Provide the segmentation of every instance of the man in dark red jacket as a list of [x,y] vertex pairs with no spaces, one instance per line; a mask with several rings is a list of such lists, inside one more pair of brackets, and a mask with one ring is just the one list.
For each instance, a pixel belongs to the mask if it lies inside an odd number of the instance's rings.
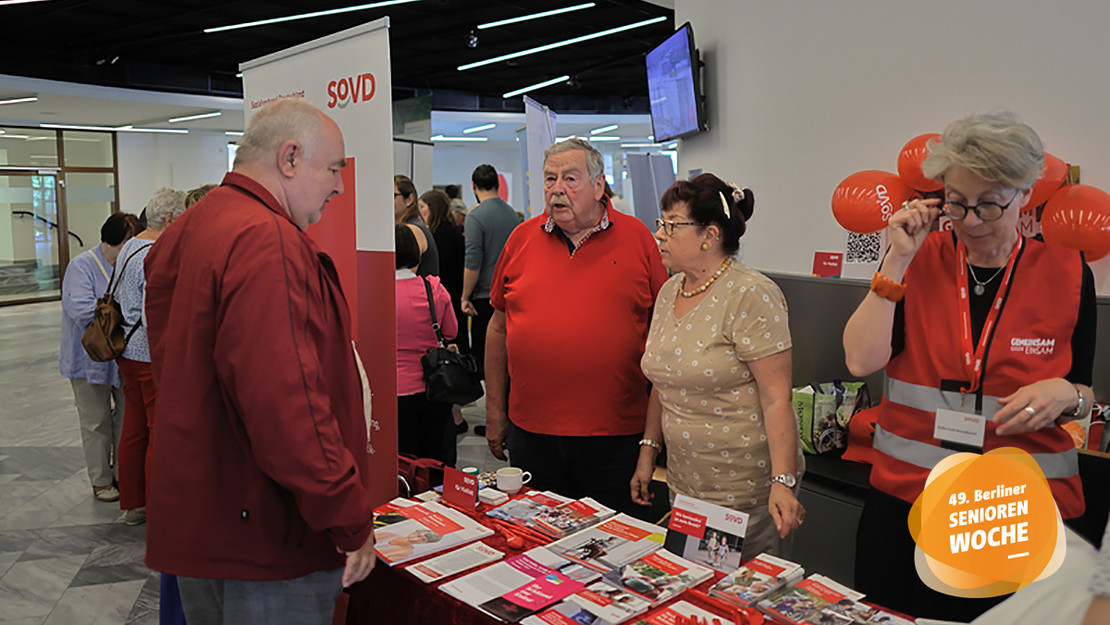
[[153,569],[178,575],[188,623],[331,623],[333,603],[342,587],[364,579],[373,567],[372,507],[368,494],[367,423],[363,407],[363,387],[351,341],[351,320],[334,266],[303,231],[318,220],[330,197],[344,191],[339,172],[345,164],[344,140],[336,123],[306,101],[279,99],[254,115],[241,141],[233,170],[216,189],[172,224],[147,257],[147,323],[155,382],[159,391],[152,441],[148,499],[147,564]]

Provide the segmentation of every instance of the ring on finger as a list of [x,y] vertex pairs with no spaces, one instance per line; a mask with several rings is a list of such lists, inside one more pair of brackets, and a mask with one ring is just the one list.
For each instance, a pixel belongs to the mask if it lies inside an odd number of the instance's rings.
[[910,202],[905,200],[902,204],[902,210],[909,210],[910,208]]
[[1030,417],[1035,416],[1035,415],[1037,411],[1033,406],[1029,405],[1024,408],[1024,410]]

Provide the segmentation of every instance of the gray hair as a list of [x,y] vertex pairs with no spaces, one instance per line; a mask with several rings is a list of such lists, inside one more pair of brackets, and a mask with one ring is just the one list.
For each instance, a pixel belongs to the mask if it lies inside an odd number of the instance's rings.
[[294,140],[300,143],[305,153],[306,158],[310,156],[323,129],[323,117],[321,111],[311,103],[299,98],[288,97],[278,99],[266,105],[251,118],[243,135],[239,140],[234,165],[236,167],[254,162],[269,155],[274,155],[285,141]]
[[950,123],[945,129],[940,140],[931,140],[928,145],[930,154],[922,163],[922,171],[926,177],[940,180],[951,166],[962,166],[984,179],[1018,189],[1030,188],[1042,173],[1045,161],[1043,144],[1034,130],[1008,111],[997,111],[991,113],[972,115]]
[[148,227],[155,230],[164,230],[172,220],[182,214],[185,210],[185,192],[173,188],[161,187],[154,194],[147,204],[145,209]]
[[588,141],[575,137],[552,144],[544,151],[544,163],[546,164],[547,159],[552,155],[574,150],[583,150],[586,154],[588,174],[591,182],[604,174],[604,162],[601,155]]

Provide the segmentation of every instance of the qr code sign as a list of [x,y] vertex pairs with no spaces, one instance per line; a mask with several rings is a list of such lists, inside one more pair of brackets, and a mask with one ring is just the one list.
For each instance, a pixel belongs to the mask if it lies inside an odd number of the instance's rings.
[[880,261],[881,241],[881,233],[876,233],[868,234],[848,233],[846,257],[845,259],[847,263],[874,263]]

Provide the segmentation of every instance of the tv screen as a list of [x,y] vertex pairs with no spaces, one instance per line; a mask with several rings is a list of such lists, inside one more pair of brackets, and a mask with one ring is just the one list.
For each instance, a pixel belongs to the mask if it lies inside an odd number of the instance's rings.
[[654,141],[661,142],[681,137],[705,130],[705,115],[698,82],[698,60],[691,25],[687,22],[671,36],[647,54],[646,63]]

